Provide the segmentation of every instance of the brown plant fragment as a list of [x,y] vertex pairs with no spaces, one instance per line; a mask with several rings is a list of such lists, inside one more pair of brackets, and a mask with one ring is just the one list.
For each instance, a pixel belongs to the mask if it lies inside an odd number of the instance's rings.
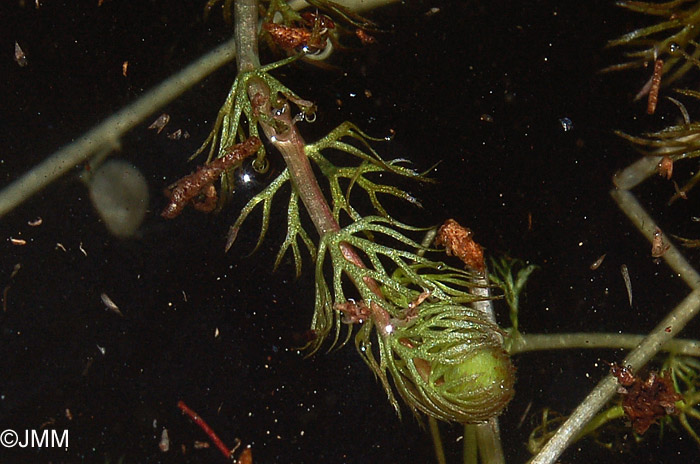
[[15,41],[14,58],[16,62],[20,67],[24,67],[27,66],[28,62],[26,55],[22,49],[17,41]]
[[376,43],[376,41],[375,37],[369,34],[365,31],[359,28],[355,30],[355,34],[360,40],[363,45],[368,45]]
[[236,464],[253,464],[252,455],[252,450],[250,446],[248,446],[243,450],[239,456],[238,461],[237,459]]
[[299,27],[295,27],[269,22],[263,24],[263,29],[268,33],[275,44],[286,51],[293,52],[301,50],[313,53],[325,48],[328,35],[330,29],[334,29],[335,25],[331,18],[325,15],[306,12],[301,15],[304,23]]
[[223,171],[231,167],[236,163],[255,153],[261,145],[260,138],[252,136],[244,142],[229,148],[224,156],[216,159],[207,165],[199,167],[196,171],[182,178],[170,186],[165,192],[170,202],[162,212],[161,216],[168,219],[172,219],[178,216],[189,202],[193,202],[196,209],[207,212],[212,211],[216,205],[216,190],[213,184]]
[[149,130],[153,130],[153,129],[157,130],[157,134],[160,134],[164,127],[169,123],[170,119],[170,115],[166,113],[162,113],[148,128]]
[[485,265],[482,247],[473,240],[471,230],[462,226],[458,222],[453,219],[448,219],[439,229],[434,243],[438,246],[444,246],[448,256],[454,255],[464,262],[467,267],[476,271],[483,273],[485,269]]
[[666,415],[677,414],[675,403],[681,400],[682,396],[676,392],[670,377],[670,371],[665,371],[659,375],[655,371],[650,372],[649,377],[644,381],[634,375],[630,367],[621,367],[615,363],[611,365],[611,373],[617,378],[620,385],[618,392],[623,395],[623,410],[632,423],[635,433],[644,434],[650,426]]
[[663,68],[664,63],[662,59],[657,59],[654,64],[654,68],[653,73],[651,80],[651,86],[649,92],[648,99],[647,114],[651,115],[655,113],[656,108],[658,100],[658,96],[660,87]]
[[673,160],[667,155],[662,158],[657,167],[659,175],[666,178],[667,180],[671,179],[673,171]]
[[348,324],[362,323],[370,318],[370,310],[364,302],[365,301],[356,302],[353,300],[349,300],[343,303],[334,303],[334,309],[343,313],[342,322]]
[[670,247],[670,245],[665,243],[663,237],[663,233],[657,226],[655,229],[654,236],[652,242],[651,257],[658,258],[663,256]]

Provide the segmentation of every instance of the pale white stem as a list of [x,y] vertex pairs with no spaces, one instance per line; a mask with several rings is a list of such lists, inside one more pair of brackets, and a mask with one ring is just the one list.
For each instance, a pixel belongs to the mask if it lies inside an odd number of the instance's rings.
[[[521,334],[513,339],[508,352],[513,355],[534,351],[570,349],[624,349],[631,350],[635,348],[642,342],[646,335],[641,335],[610,333],[573,333],[551,334]],[[660,349],[679,355],[700,357],[700,340],[672,339]]]
[[[628,217],[645,237],[651,242],[653,241],[655,232],[658,227],[652,218],[646,212],[630,191],[615,189],[611,191],[611,195],[618,204],[620,208]],[[700,275],[688,262],[673,244],[669,241],[668,235],[664,234],[664,241],[669,247],[662,257],[673,270],[693,289],[700,288]]]
[[500,436],[500,429],[497,417],[492,417],[485,423],[476,425],[476,437],[478,445],[480,460],[482,464],[505,464],[505,459]]

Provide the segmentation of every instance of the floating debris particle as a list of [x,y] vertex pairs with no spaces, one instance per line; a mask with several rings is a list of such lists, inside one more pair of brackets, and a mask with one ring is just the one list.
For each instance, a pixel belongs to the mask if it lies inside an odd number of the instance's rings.
[[658,173],[661,177],[665,177],[668,181],[671,179],[673,172],[673,160],[667,154],[659,162],[657,167]]
[[102,293],[100,296],[103,303],[106,307],[108,309],[121,317],[123,317],[123,315],[118,307],[106,293]]
[[10,237],[10,239],[9,239],[12,244],[18,246],[23,246],[27,244],[26,240]]
[[159,444],[159,449],[164,453],[169,451],[170,447],[170,443],[169,436],[167,428],[164,428],[161,434],[161,438]]
[[41,225],[43,222],[43,221],[41,217],[37,217],[36,219],[28,221],[28,225],[32,227],[36,227]]
[[170,134],[168,136],[169,139],[173,140],[188,139],[190,136],[189,132],[185,130],[184,131],[181,129],[177,129],[177,130]]
[[651,253],[652,257],[657,258],[663,256],[670,247],[670,244],[664,243],[662,231],[657,227],[655,229],[654,236],[652,242],[652,246]]
[[661,78],[664,64],[663,60],[659,59],[656,59],[653,72],[648,98],[647,114],[651,115],[655,113],[656,108],[658,100],[658,96],[661,82]]
[[149,130],[153,130],[153,129],[157,130],[157,133],[160,134],[164,127],[168,124],[170,120],[170,116],[166,113],[162,113],[148,128]]
[[20,46],[17,41],[15,41],[15,45],[14,58],[17,63],[20,67],[24,67],[28,65],[28,61],[26,55]]
[[18,263],[14,265],[13,270],[10,276],[10,278],[14,278],[17,274],[21,268],[21,263]]
[[127,77],[127,76],[129,61],[127,60],[122,63],[122,73],[123,77]]
[[632,289],[631,282],[628,269],[626,265],[622,264],[620,269],[626,288],[628,294],[628,298],[630,307],[632,307],[632,303],[633,299],[632,294]]
[[567,117],[565,117],[558,120],[564,132],[568,132],[572,130],[574,127],[573,123],[571,119]]
[[597,270],[602,264],[606,256],[606,252],[605,254],[601,255],[594,263],[590,265],[590,269],[593,270]]

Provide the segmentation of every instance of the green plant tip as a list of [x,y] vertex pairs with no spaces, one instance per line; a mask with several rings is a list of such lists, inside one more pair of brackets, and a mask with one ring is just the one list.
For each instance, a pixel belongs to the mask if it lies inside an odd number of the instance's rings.
[[475,350],[462,362],[458,364],[437,364],[431,373],[431,383],[446,394],[452,397],[459,403],[470,405],[471,413],[471,421],[478,422],[500,414],[512,398],[514,394],[515,370],[506,351],[496,347],[489,347]]

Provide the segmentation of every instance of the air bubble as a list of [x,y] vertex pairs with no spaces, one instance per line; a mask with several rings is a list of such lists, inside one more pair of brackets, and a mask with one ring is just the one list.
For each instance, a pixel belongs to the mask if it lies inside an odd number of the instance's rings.
[[669,45],[669,50],[672,54],[677,52],[681,49],[680,45],[674,42]]
[[148,186],[145,178],[138,169],[127,162],[122,160],[110,160],[100,167],[88,181],[88,185],[91,201],[109,231],[117,237],[129,237],[133,235],[141,224],[144,218],[148,204]]
[[567,117],[563,117],[565,118],[558,119],[564,132],[568,132],[574,128],[572,120]]

